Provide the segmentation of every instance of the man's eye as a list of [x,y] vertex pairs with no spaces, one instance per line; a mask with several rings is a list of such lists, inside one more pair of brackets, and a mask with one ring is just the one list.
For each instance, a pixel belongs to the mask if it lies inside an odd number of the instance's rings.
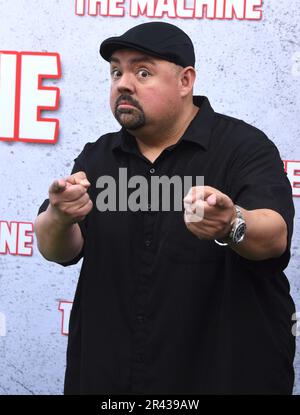
[[145,69],[140,69],[138,72],[138,76],[142,78],[146,78],[150,75],[149,71],[148,71]]
[[113,69],[111,72],[112,79],[113,78],[115,79],[121,76],[121,72],[117,69]]

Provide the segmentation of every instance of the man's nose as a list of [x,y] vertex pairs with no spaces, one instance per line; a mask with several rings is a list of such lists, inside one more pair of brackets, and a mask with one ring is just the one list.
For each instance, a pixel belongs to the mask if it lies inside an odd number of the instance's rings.
[[119,92],[126,92],[133,93],[135,88],[134,83],[134,77],[130,74],[123,73],[119,80],[118,79],[117,87]]

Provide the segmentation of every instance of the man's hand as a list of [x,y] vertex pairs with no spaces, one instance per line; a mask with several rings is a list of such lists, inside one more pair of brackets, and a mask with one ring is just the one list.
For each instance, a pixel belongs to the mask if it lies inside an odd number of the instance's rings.
[[90,184],[86,177],[86,174],[82,171],[81,171],[62,179],[55,180],[51,185],[49,189],[49,202],[50,200],[49,208],[55,220],[62,225],[69,225],[83,220],[87,214],[91,211],[93,204],[87,192]]
[[[233,202],[229,197],[218,190],[208,186],[197,186],[191,188],[184,200],[184,205],[185,209],[184,218],[187,228],[194,234],[201,239],[206,239],[210,240],[215,239],[226,239],[230,231],[232,222],[236,217],[236,213]],[[230,248],[243,257],[252,260],[263,260],[280,256],[285,252],[287,245],[287,238],[288,234],[286,222],[279,213],[270,209],[262,209],[248,210],[241,208],[242,213],[247,225],[247,229],[246,236],[240,244],[233,244],[229,242]]]
[[236,214],[233,202],[227,195],[212,187],[206,186],[197,186],[192,187],[184,199],[184,205],[185,209],[184,218],[187,228],[200,239],[219,239],[226,238],[230,231],[232,222],[235,218]]

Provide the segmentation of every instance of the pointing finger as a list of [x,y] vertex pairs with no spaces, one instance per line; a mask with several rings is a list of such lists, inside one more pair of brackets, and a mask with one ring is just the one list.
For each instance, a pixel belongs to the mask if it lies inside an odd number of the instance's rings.
[[204,192],[204,187],[202,186],[192,186],[189,191],[183,200],[185,204],[186,203],[193,203],[197,200],[203,200]]
[[66,187],[66,181],[63,179],[57,179],[59,180],[55,180],[51,185],[49,189],[49,193],[60,193],[64,191]]

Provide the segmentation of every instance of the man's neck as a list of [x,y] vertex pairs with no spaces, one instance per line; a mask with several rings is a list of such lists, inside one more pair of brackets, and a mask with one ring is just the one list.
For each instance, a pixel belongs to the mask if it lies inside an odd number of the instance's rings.
[[193,119],[196,115],[199,109],[199,107],[192,105],[189,111],[185,112],[185,114],[172,125],[171,125],[169,129],[163,128],[160,127],[157,131],[144,131],[140,134],[135,132],[130,132],[135,136],[140,152],[147,158],[152,162],[157,158],[164,149],[172,145],[177,143],[184,133]]

